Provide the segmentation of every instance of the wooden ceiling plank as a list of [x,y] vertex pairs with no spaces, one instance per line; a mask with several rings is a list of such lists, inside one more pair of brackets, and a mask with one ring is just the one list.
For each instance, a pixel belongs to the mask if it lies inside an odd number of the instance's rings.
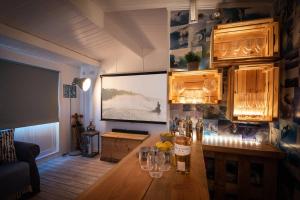
[[58,45],[43,39],[30,34],[14,28],[2,23],[0,23],[0,34],[7,37],[20,41],[24,42],[37,47],[65,56],[72,59],[80,61],[87,64],[99,67],[99,63],[98,61],[81,54],[77,52],[64,47]]
[[93,23],[99,27],[99,28],[103,28],[104,24],[104,13],[98,4],[97,4],[90,0],[69,0],[79,11]]

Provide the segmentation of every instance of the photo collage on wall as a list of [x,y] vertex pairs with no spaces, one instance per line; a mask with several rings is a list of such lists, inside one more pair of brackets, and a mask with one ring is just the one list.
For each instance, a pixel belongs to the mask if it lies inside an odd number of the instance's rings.
[[219,23],[219,20],[214,18],[213,14],[215,10],[198,10],[198,23],[189,24],[189,10],[181,10],[179,11],[171,11],[170,28],[170,65],[171,70],[187,70],[187,62],[185,58],[186,54],[191,51],[199,55],[200,59],[199,69],[206,69],[209,67],[210,47],[210,37],[213,26]]
[[171,11],[170,16],[170,66],[171,70],[187,70],[187,62],[185,58],[186,54],[191,51],[199,55],[200,59],[199,69],[205,69],[209,68],[210,52],[210,43],[212,31],[214,26],[219,24],[226,23],[263,18],[267,18],[271,16],[270,8],[266,8],[259,6],[251,7],[248,6],[243,8],[224,8],[220,10],[210,9],[202,10],[198,10],[198,23],[190,23],[189,18],[189,10],[183,10]]
[[270,139],[272,144],[278,147],[288,154],[288,159],[294,160],[292,162],[300,167],[300,77],[300,26],[299,22],[300,18],[300,1],[294,0],[289,1],[277,0],[274,2],[275,14],[282,22],[281,33],[282,31],[282,42],[281,46],[283,59],[285,64],[281,66],[280,87],[280,114],[278,122],[271,123],[270,129],[271,129]]

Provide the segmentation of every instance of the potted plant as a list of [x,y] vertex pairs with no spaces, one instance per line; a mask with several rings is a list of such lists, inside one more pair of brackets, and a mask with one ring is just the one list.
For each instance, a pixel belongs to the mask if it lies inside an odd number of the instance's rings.
[[189,71],[192,70],[198,70],[200,61],[201,60],[199,55],[198,55],[195,53],[191,51],[189,52],[185,55],[185,58],[187,62],[188,69]]

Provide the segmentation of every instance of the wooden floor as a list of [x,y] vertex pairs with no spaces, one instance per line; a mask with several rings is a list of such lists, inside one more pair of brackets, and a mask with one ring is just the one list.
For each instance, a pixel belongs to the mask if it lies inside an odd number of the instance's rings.
[[91,185],[104,174],[114,166],[114,164],[102,161],[100,161],[98,156],[93,158],[89,158],[78,156],[66,156],[62,157],[58,157],[42,163],[38,165],[40,175],[41,183],[41,192],[30,199],[35,200],[41,200],[39,199],[48,200],[64,200],[75,199],[77,196]]

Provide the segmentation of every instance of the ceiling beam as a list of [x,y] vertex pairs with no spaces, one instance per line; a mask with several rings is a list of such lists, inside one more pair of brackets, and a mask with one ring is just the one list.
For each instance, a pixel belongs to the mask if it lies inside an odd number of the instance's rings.
[[70,3],[74,5],[76,9],[80,11],[82,15],[88,19],[95,25],[99,28],[102,29],[110,34],[113,38],[117,40],[136,54],[141,57],[142,55],[142,48],[139,44],[134,38],[134,36],[129,33],[124,31],[122,24],[119,23],[119,21],[103,12],[102,8],[101,7],[98,3],[91,0],[69,0]]
[[70,49],[64,47],[48,41],[39,37],[33,35],[17,29],[15,28],[2,23],[0,23],[0,35],[6,36],[6,37],[32,45],[49,51],[54,53],[59,54],[64,56],[93,66],[97,66],[97,67],[101,64],[96,60],[88,57]]
[[99,5],[93,1],[89,0],[69,0],[82,14],[84,16],[87,18],[94,24],[100,28],[103,28],[104,26],[104,13]]
[[145,49],[152,51],[153,47],[150,41],[146,38],[144,33],[136,26],[128,16],[122,14],[117,12],[116,13],[112,12],[114,13],[106,13],[105,16],[104,26],[106,31],[111,34],[114,38],[124,45],[140,57],[142,57],[145,55],[144,52]]

